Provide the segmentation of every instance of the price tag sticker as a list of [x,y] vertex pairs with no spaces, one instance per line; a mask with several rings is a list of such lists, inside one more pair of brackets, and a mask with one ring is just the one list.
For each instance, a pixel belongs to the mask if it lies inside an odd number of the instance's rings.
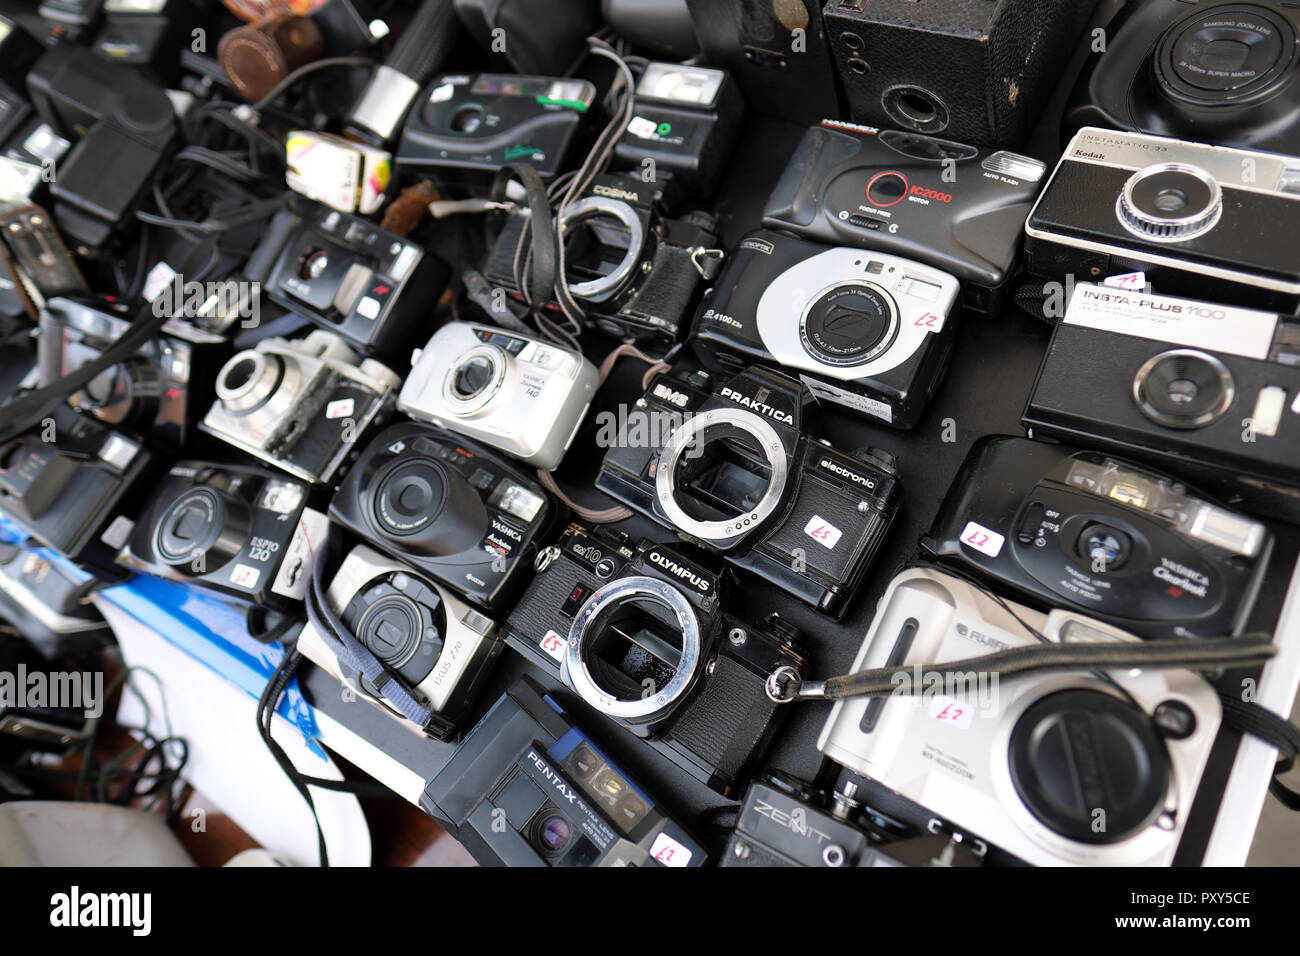
[[230,580],[234,585],[251,589],[256,587],[261,574],[261,570],[241,563],[235,566],[230,575]]
[[1114,288],[1135,291],[1146,289],[1147,282],[1145,273],[1140,271],[1108,277],[1103,280],[1103,285]]
[[655,837],[650,850],[651,857],[661,864],[667,867],[684,867],[688,866],[692,854],[689,849],[665,833],[661,832]]
[[804,529],[805,533],[828,549],[834,549],[842,535],[841,530],[815,514],[806,525]]
[[974,549],[991,557],[997,557],[1000,552],[1005,541],[1004,536],[970,520],[965,527],[960,537],[962,543]]
[[540,647],[550,656],[558,662],[562,662],[565,654],[566,640],[556,632],[551,629],[544,637],[540,643]]
[[326,411],[326,417],[329,419],[335,419],[353,416],[354,410],[354,400],[351,398],[333,401],[327,404]]
[[973,708],[969,703],[949,696],[937,695],[927,700],[926,708],[928,715],[937,721],[964,730],[970,727],[973,715]]

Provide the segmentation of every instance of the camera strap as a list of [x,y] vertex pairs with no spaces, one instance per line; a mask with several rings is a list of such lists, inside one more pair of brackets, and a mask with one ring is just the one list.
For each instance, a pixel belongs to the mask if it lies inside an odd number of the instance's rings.
[[552,222],[552,208],[546,187],[539,173],[531,166],[519,163],[509,163],[500,168],[493,180],[490,193],[492,203],[504,203],[507,199],[507,186],[512,179],[517,179],[525,190],[530,217],[523,227],[531,230],[531,268],[527,270],[527,290],[530,306],[535,311],[541,310],[552,297],[559,266],[558,236]]
[[1254,701],[1246,701],[1237,696],[1220,692],[1220,700],[1223,712],[1223,723],[1241,732],[1255,737],[1278,750],[1278,758],[1268,790],[1289,810],[1300,811],[1300,792],[1283,784],[1278,777],[1293,769],[1300,755],[1300,729],[1284,718]]

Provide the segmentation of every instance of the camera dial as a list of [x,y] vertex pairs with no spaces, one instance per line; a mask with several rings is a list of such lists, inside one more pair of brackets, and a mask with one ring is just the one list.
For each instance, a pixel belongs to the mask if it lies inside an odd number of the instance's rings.
[[835,284],[812,298],[800,317],[800,337],[805,350],[818,361],[837,366],[864,364],[873,360],[889,348],[897,337],[899,326],[898,311],[894,299],[881,287],[865,280],[854,280]]
[[1142,414],[1158,424],[1177,429],[1193,429],[1203,427],[1220,418],[1232,404],[1235,394],[1235,385],[1231,373],[1221,360],[1208,353],[1191,349],[1174,349],[1153,356],[1140,367],[1134,378],[1133,396]]
[[1116,202],[1116,214],[1124,228],[1138,237],[1158,242],[1184,242],[1204,234],[1216,226],[1223,212],[1222,188],[1212,175],[1199,167],[1181,163],[1161,163],[1144,168],[1129,178]]

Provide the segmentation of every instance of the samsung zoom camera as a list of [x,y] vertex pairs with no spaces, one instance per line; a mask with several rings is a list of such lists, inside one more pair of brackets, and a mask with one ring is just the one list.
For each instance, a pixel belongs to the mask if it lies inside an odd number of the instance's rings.
[[776,729],[777,707],[763,689],[769,676],[784,666],[802,674],[806,663],[797,630],[774,616],[761,628],[728,614],[725,574],[709,565],[705,553],[669,545],[644,543],[633,548],[625,536],[570,526],[559,544],[545,550],[537,563],[538,573],[506,622],[508,644],[538,666],[556,675],[586,703],[640,737],[694,777],[726,796],[739,786]]
[[963,464],[921,548],[938,561],[1003,585],[1036,604],[1079,610],[1145,637],[1222,637],[1240,634],[1255,603],[1272,548],[1273,536],[1263,524],[1209,501],[1172,478],[1106,455],[1017,438],[993,436],[977,442]]
[[732,374],[754,363],[775,364],[799,373],[802,382],[818,399],[903,429],[915,425],[945,372],[955,335],[957,280],[948,274],[896,256],[844,247],[828,247],[761,229],[746,236],[728,258],[691,331],[691,346],[710,369]]
[[842,617],[901,506],[902,489],[891,454],[875,449],[848,455],[806,434],[814,395],[796,380],[768,369],[752,368],[710,391],[695,382],[660,374],[625,420],[605,457],[596,480],[597,488],[684,536],[722,552],[731,563],[754,574],[829,615]]

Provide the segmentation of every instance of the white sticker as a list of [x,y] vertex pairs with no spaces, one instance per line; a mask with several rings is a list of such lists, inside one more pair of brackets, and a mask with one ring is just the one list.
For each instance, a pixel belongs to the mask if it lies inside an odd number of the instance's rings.
[[657,128],[657,124],[650,120],[643,117],[637,116],[628,124],[627,131],[641,138],[649,138],[655,135]]
[[124,515],[118,515],[101,535],[101,540],[112,549],[119,549],[124,547],[133,529],[133,521]]
[[130,464],[139,450],[140,446],[120,435],[112,433],[107,438],[99,450],[99,457],[111,466],[123,472]]
[[937,695],[926,700],[926,713],[934,719],[948,725],[964,730],[969,728],[972,722],[973,708],[969,703],[952,697],[941,695]]
[[261,574],[261,570],[241,563],[236,565],[232,571],[230,577],[231,583],[241,587],[252,589],[256,587]]
[[565,654],[566,641],[556,632],[552,630],[548,631],[540,643],[540,647],[549,655],[558,662],[562,662]]
[[814,515],[805,526],[804,532],[820,544],[829,549],[834,549],[842,535],[842,531],[818,515]]
[[973,521],[969,521],[965,527],[960,538],[961,542],[991,557],[996,557],[1000,552],[1005,540],[1004,536]]
[[145,300],[151,302],[165,291],[168,287],[172,285],[177,274],[166,262],[160,261],[152,267],[147,276],[143,287],[142,294]]
[[1102,283],[1108,287],[1133,291],[1145,290],[1147,286],[1146,274],[1140,271],[1107,277]]
[[326,417],[329,419],[335,419],[353,416],[354,406],[354,400],[351,398],[333,401],[328,404],[326,410]]
[[688,867],[692,854],[689,849],[665,833],[661,832],[655,838],[652,844],[650,852],[651,857],[666,867]]
[[1300,392],[1297,392],[1296,398],[1291,407],[1291,410],[1293,413],[1300,414]]
[[317,549],[325,540],[328,528],[327,516],[311,508],[305,508],[300,517],[296,530],[283,556],[271,588],[272,592],[296,600],[304,600],[313,574],[315,556]]
[[356,310],[359,315],[364,318],[373,321],[378,317],[380,310],[380,304],[378,300],[370,296],[366,296],[361,299],[356,306]]
[[803,374],[801,378],[815,396],[832,403],[847,407],[887,422],[893,422],[891,407],[884,402],[837,387]]
[[436,103],[447,101],[453,96],[455,89],[454,85],[449,83],[445,83],[433,89],[429,98],[429,102]]

